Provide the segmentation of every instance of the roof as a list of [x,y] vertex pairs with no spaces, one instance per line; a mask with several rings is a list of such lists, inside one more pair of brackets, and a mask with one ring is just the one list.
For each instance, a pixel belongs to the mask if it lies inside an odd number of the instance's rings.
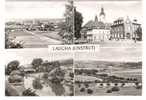
[[90,29],[97,28],[101,29],[105,28],[105,24],[103,22],[97,21],[93,21],[91,20],[89,21],[83,26]]

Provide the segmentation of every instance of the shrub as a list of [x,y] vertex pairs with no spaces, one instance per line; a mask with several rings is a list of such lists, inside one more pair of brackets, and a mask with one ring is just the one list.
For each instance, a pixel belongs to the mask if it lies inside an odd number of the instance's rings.
[[118,86],[118,83],[113,84],[116,86]]
[[84,92],[85,90],[85,88],[82,88],[81,87],[80,92]]
[[122,85],[122,88],[125,84],[126,83],[122,83],[121,87]]
[[139,82],[136,82],[135,85],[138,86],[139,84]]
[[43,87],[41,83],[39,78],[36,78],[35,81],[34,79],[32,84],[34,89],[42,89]]
[[93,92],[93,90],[89,89],[87,91],[88,94],[92,94]]
[[142,89],[142,86],[140,85],[135,87],[137,88],[135,89]]
[[23,97],[24,96],[37,96],[37,95],[34,90],[33,92],[30,88],[25,90],[22,92]]
[[8,79],[9,83],[10,83],[23,82],[23,77],[16,75],[12,76],[11,75]]
[[31,65],[32,65],[35,70],[36,68],[36,71],[39,71],[39,67],[43,62],[42,58],[34,58],[32,61]]
[[103,83],[101,83],[100,86],[103,86]]
[[107,93],[112,93],[112,90],[110,89],[105,92]]
[[9,62],[5,69],[5,72],[8,76],[12,71],[17,70],[18,70],[18,67],[20,63],[18,62],[20,61],[15,60],[10,62]]
[[111,90],[114,91],[120,91],[120,88],[116,86],[114,87],[112,87]]
[[51,80],[52,83],[60,83],[61,81],[59,78],[55,77],[54,76]]
[[87,89],[89,86],[89,84],[86,83],[85,86]]
[[95,79],[95,83],[98,83],[100,81],[96,80]]
[[70,71],[69,76],[72,78],[74,78],[74,74],[71,72]]
[[74,93],[70,93],[69,96],[74,96]]
[[110,86],[110,83],[107,83],[107,86]]

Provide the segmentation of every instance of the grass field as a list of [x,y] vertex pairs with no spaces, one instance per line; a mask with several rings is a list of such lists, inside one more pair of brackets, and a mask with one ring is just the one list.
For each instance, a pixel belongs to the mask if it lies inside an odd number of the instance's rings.
[[[97,87],[96,84],[89,84],[89,87],[87,88],[83,85],[79,88],[77,84],[75,86],[75,95],[78,96],[126,96],[124,95],[131,96],[138,96],[142,95],[142,90],[141,89],[137,89],[134,87],[119,87],[120,89],[120,91],[118,91],[110,93],[106,93],[107,90],[111,88],[112,87],[104,87],[100,88],[102,87]],[[87,93],[87,89],[89,89],[93,90],[93,93],[91,94]],[[85,91],[84,92],[80,92],[80,89],[84,87],[84,89],[85,87]]]
[[24,43],[24,48],[47,48],[48,46],[49,45],[62,44],[62,42],[58,35],[54,35],[58,33],[53,32],[43,33],[32,32],[24,30],[22,31],[15,31],[10,33],[9,36],[10,37],[15,37],[15,40],[18,41],[23,41]]

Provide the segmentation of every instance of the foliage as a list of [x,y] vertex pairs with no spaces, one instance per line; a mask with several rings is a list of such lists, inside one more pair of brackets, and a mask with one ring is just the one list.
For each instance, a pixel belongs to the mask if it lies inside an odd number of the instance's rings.
[[37,95],[34,90],[33,92],[32,89],[28,88],[29,89],[24,90],[22,94],[24,96],[37,96]]
[[120,91],[120,88],[116,86],[115,86],[110,89],[113,91]]
[[81,38],[81,33],[80,32],[82,28],[83,19],[82,14],[75,9],[74,10],[74,25],[75,29],[74,27],[75,33],[74,35],[76,39]]
[[74,78],[74,74],[71,72],[70,71],[69,76],[72,78]]
[[73,5],[73,1],[71,0],[67,2],[69,3],[67,4],[66,5],[66,9],[64,14],[65,20],[65,25],[64,23],[63,28],[61,32],[62,33],[60,33],[64,41],[64,42],[69,43],[67,44],[73,43],[73,20],[74,22],[73,15],[74,17],[73,12],[74,6]]
[[43,62],[42,58],[36,58],[34,59],[33,59],[32,63],[30,64],[32,64],[34,69],[36,69],[36,71],[39,71],[39,67],[42,63]]
[[110,89],[105,92],[107,93],[112,93],[112,90]]
[[10,62],[9,62],[5,69],[5,73],[8,75],[14,70],[18,70],[18,67],[20,63],[18,62],[20,61],[15,60]]
[[93,92],[93,90],[91,89],[87,89],[87,93],[90,94],[94,93]]
[[142,89],[142,87],[143,86],[140,85],[136,86],[136,89]]
[[23,48],[23,44],[22,41],[17,41],[16,43],[15,38],[11,39],[9,38],[8,33],[6,33],[5,40],[5,48]]
[[65,74],[64,70],[60,69],[62,68],[56,68],[58,69],[54,69],[53,73],[51,75],[53,80],[56,81],[60,81],[61,82],[64,78]]
[[142,41],[142,28],[140,27],[139,26],[135,32],[136,35],[138,36],[137,40]]
[[84,92],[85,90],[85,88],[82,88],[81,87],[80,92]]
[[12,75],[14,76],[10,76],[8,79],[9,83],[12,83],[23,82],[23,77],[18,75]]
[[90,85],[86,83],[84,84],[86,88],[90,87],[88,86]]
[[43,87],[41,83],[39,78],[36,78],[35,81],[34,79],[32,84],[34,89],[42,89]]

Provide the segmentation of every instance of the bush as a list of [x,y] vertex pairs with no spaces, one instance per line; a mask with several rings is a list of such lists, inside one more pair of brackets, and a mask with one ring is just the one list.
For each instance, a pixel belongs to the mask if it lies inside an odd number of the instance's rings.
[[122,88],[125,84],[126,83],[122,83],[121,87],[122,85]]
[[25,90],[22,92],[23,97],[24,96],[37,96],[37,95],[34,90],[33,92],[30,88]]
[[107,83],[107,86],[110,86],[110,83]]
[[136,82],[135,85],[138,86],[139,84],[139,82]]
[[34,89],[42,89],[43,87],[41,83],[39,78],[36,78],[35,81],[34,79],[32,84]]
[[82,88],[81,87],[80,92],[84,92],[85,90],[85,88]]
[[118,86],[118,83],[113,84],[116,86]]
[[107,93],[112,93],[112,90],[110,89],[105,92]]
[[86,83],[85,86],[87,89],[89,86],[89,84]]
[[35,58],[33,59],[31,64],[36,71],[39,71],[39,67],[43,62],[42,58]]
[[69,96],[74,96],[74,93],[70,93]]
[[14,70],[18,70],[18,67],[20,63],[18,62],[20,61],[15,60],[10,62],[9,62],[5,69],[5,73],[8,75]]
[[12,76],[11,75],[8,79],[9,83],[12,83],[23,82],[23,77],[16,75]]
[[135,87],[137,88],[135,89],[142,89],[142,86],[140,85]]
[[103,83],[100,83],[100,86],[103,86]]
[[116,86],[110,89],[113,91],[120,91],[120,88]]
[[93,92],[93,90],[89,89],[87,91],[88,94],[92,94]]

